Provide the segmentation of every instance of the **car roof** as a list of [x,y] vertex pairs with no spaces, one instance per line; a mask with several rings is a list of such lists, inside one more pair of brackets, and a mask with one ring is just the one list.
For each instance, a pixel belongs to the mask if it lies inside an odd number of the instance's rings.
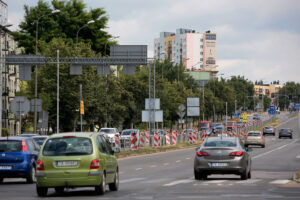
[[7,137],[0,137],[0,140],[8,140],[6,139],[11,140],[18,140],[19,141],[31,139],[31,137],[18,137],[14,136],[10,137],[11,136]]
[[66,133],[60,133],[51,135],[49,138],[57,138],[66,136],[70,136],[83,137],[90,137],[95,134],[99,134],[95,132],[68,132]]
[[126,131],[139,131],[139,129],[125,129],[121,132]]
[[50,136],[46,135],[41,135],[37,136],[33,136],[32,138],[46,138],[44,137],[48,138]]
[[237,139],[237,137],[209,137],[205,140],[208,141],[212,141],[221,140],[219,141],[223,140],[232,141],[236,141]]

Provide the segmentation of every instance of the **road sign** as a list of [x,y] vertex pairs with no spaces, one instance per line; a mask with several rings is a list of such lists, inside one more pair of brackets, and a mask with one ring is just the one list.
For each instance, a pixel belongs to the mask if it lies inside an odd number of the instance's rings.
[[294,109],[299,110],[300,108],[300,103],[295,103],[294,105]]
[[[148,110],[142,110],[142,122],[155,122],[153,121],[158,122],[163,122],[163,110],[154,110],[156,111]],[[154,114],[155,112],[155,116],[154,118]]]
[[80,114],[83,115],[84,115],[84,102],[82,99],[80,102]]
[[291,110],[289,112],[291,115],[293,111]]
[[182,104],[178,107],[179,111],[184,111],[185,110],[185,106]]
[[240,117],[240,113],[234,113],[234,117],[235,119],[239,119]]
[[177,123],[181,124],[185,123],[185,120],[183,119],[181,119],[177,121],[179,122]]
[[160,110],[160,99],[158,98],[151,98],[149,101],[149,98],[146,98],[145,101],[145,109],[148,110],[152,109],[159,110]]
[[187,116],[200,116],[200,107],[187,107]]
[[177,112],[177,113],[181,119],[185,116],[185,112]]
[[239,118],[237,118],[233,119],[237,122],[239,122]]
[[11,110],[14,114],[19,116],[21,115],[25,115],[29,112],[30,108],[30,103],[28,99],[26,97],[22,96],[18,96],[16,97],[15,97],[13,101],[11,103]]
[[200,105],[200,98],[196,97],[198,98],[187,98],[187,106],[190,107],[199,107]]
[[[42,100],[41,99],[37,99],[37,112],[42,112]],[[30,102],[30,111],[33,112],[34,112],[35,100],[36,99],[31,99]]]
[[242,116],[244,124],[246,121],[247,123],[247,116],[246,112],[243,112]]
[[276,107],[272,105],[272,106],[269,107],[268,113],[272,115],[276,114]]

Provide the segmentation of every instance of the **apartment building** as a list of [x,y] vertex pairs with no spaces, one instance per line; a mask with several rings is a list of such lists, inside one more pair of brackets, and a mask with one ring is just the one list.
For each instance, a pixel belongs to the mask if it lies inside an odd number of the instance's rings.
[[217,42],[216,33],[212,33],[209,31],[202,33],[197,32],[191,29],[183,29],[181,28],[176,30],[176,32],[161,32],[159,38],[154,39],[154,58],[160,60],[167,60],[176,64],[183,64],[187,71],[209,71],[213,74],[217,73]]
[[19,122],[13,113],[10,112],[10,104],[15,97],[17,92],[20,91],[19,84],[19,70],[18,66],[5,66],[5,56],[8,54],[15,54],[19,53],[18,51],[17,44],[12,37],[11,32],[8,28],[10,25],[8,24],[7,15],[8,14],[7,9],[7,4],[1,0],[0,1],[0,53],[1,58],[0,63],[2,71],[2,83],[1,81],[2,93],[1,95],[2,99],[2,128],[6,128],[10,136],[11,135],[17,135],[19,128]]

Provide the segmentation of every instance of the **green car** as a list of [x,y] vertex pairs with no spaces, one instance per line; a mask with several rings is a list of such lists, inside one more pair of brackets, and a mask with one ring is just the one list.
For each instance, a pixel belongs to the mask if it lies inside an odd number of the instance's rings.
[[37,180],[36,185],[36,189],[38,196],[47,196],[48,188],[54,188],[57,193],[63,192],[65,188],[86,187],[94,187],[97,194],[104,194],[107,183],[111,191],[117,191],[119,186],[118,162],[110,145],[103,136],[98,133],[62,133],[60,134],[55,134],[48,138],[42,146],[38,158],[36,169],[36,174]]

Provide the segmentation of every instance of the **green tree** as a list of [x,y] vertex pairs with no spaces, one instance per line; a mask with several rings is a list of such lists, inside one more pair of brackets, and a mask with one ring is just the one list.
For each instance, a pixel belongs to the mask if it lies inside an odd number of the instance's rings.
[[[108,18],[106,12],[103,8],[97,8],[86,11],[86,4],[84,4],[82,0],[69,0],[65,1],[55,0],[51,0],[51,5],[43,0],[38,0],[37,6],[31,7],[24,5],[25,14],[24,19],[19,25],[20,31],[14,32],[14,37],[21,47],[25,47],[26,53],[34,54],[35,52],[36,25],[39,18],[38,40],[41,41],[49,42],[54,38],[62,38],[68,42],[76,42],[76,37],[77,31],[91,20],[96,22],[81,30],[79,36],[79,41],[91,44],[92,49],[98,53],[105,54],[109,51],[109,46],[115,43],[108,40],[113,37],[105,31],[107,27]],[[59,8],[60,13],[55,15],[51,15],[51,11]],[[108,49],[105,49],[106,45]]]

